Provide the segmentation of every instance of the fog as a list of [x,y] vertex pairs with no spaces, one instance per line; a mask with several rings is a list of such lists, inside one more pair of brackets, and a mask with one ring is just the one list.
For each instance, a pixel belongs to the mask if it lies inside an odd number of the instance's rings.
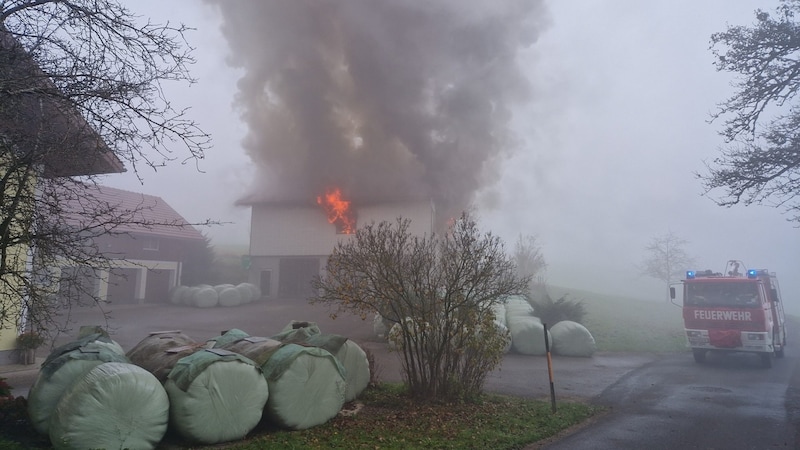
[[[706,195],[695,175],[717,155],[723,140],[717,133],[722,124],[708,122],[717,104],[733,93],[730,75],[715,72],[709,45],[710,35],[730,24],[752,24],[754,3],[723,1],[622,1],[558,0],[529,11],[535,15],[536,33],[530,45],[522,46],[509,70],[518,68],[528,83],[526,94],[507,106],[512,113],[507,124],[518,144],[492,153],[493,174],[481,173],[480,183],[465,187],[485,228],[503,237],[510,248],[519,234],[536,235],[548,262],[547,282],[574,288],[656,300],[664,299],[662,283],[640,275],[636,265],[645,257],[644,248],[652,237],[671,231],[689,241],[686,250],[697,259],[698,269],[723,270],[728,259],[740,259],[750,268],[766,268],[778,274],[788,311],[800,313],[797,253],[800,249],[800,230],[777,209],[764,206],[720,208]],[[252,128],[241,118],[247,107],[236,100],[246,70],[228,63],[237,61],[221,28],[224,20],[217,7],[190,0],[165,2],[129,0],[130,10],[158,21],[179,21],[198,29],[188,36],[198,62],[192,69],[199,82],[192,86],[164,86],[176,106],[192,106],[190,114],[214,138],[214,147],[198,165],[174,163],[154,171],[140,172],[141,181],[132,173],[108,176],[105,184],[160,196],[191,222],[211,218],[229,223],[204,230],[216,245],[248,245],[249,210],[235,203],[258,187],[270,162],[252,157]],[[251,54],[269,50],[270,41],[252,42]],[[771,12],[778,2],[758,2],[761,8]],[[455,59],[450,67],[461,68]]]

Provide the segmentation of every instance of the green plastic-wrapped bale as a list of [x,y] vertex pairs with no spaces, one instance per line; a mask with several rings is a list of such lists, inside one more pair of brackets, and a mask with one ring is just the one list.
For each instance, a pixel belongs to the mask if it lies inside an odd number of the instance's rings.
[[58,402],[51,419],[49,433],[52,445],[57,449],[154,449],[166,433],[169,417],[169,399],[161,383],[149,372],[133,364],[111,362],[98,365],[70,387]]
[[53,352],[56,356],[52,358],[48,357],[38,373],[29,393],[28,400],[28,411],[31,422],[35,430],[43,434],[47,434],[52,413],[62,396],[75,382],[79,380],[95,367],[106,362],[122,362],[127,363],[128,359],[107,342],[97,341],[90,337],[74,342],[79,345],[66,352],[60,350],[70,345],[60,347]]
[[269,398],[266,405],[265,412],[272,422],[284,428],[299,430],[321,425],[337,415],[344,404],[346,385],[343,367],[333,355],[321,348],[303,346],[295,344],[286,344],[278,349],[262,367],[269,386]]
[[169,396],[171,406],[170,413],[170,425],[185,438],[191,441],[204,444],[215,444],[244,438],[261,420],[263,410],[268,398],[268,385],[259,367],[251,360],[232,352],[219,349],[206,349],[197,352],[178,361],[170,373],[164,386]]

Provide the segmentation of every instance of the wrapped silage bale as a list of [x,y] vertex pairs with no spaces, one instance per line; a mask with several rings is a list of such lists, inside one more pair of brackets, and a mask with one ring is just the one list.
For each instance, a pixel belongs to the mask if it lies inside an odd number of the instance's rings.
[[218,292],[219,306],[230,307],[239,306],[243,303],[240,291],[232,285],[223,289]]
[[320,334],[321,332],[317,324],[313,322],[301,321],[293,320],[283,328],[281,332],[275,335],[271,336],[271,338],[285,343],[290,343],[303,342],[313,335]]
[[389,329],[386,324],[383,318],[380,314],[375,314],[373,321],[373,331],[378,337],[385,338],[387,337]]
[[352,401],[369,385],[370,375],[369,365],[366,354],[358,344],[343,336],[330,334],[322,334],[317,324],[313,322],[292,321],[277,335],[271,337],[285,344],[294,343],[319,347],[324,349],[336,357],[344,368],[346,385],[345,401]]
[[269,396],[265,409],[266,416],[273,422],[282,427],[297,430],[310,428],[324,423],[336,416],[344,404],[346,386],[344,370],[341,364],[332,354],[321,348],[315,347],[306,347],[295,344],[287,344],[280,347],[262,367],[269,386]]
[[560,321],[554,325],[548,330],[552,333],[553,342],[552,340],[553,353],[564,356],[585,357],[591,357],[596,350],[596,343],[591,333],[582,324],[572,321]]
[[169,417],[169,399],[161,383],[150,373],[136,365],[118,362],[108,362],[96,366],[67,390],[57,404],[50,421],[49,434],[52,445],[57,449],[154,449],[166,433]]
[[509,353],[512,348],[512,336],[509,330],[504,322],[500,322],[499,320],[495,320],[494,323],[498,333],[502,336],[504,336],[504,342],[503,353]]
[[227,332],[221,336],[213,339],[214,344],[212,348],[219,348],[228,350],[244,356],[255,362],[262,369],[269,359],[283,344],[279,341],[264,337],[256,337],[250,336],[240,330],[234,329]]
[[193,306],[193,300],[196,293],[202,288],[195,286],[193,286],[181,292],[180,303],[187,306]]
[[243,283],[237,286],[243,286],[247,288],[251,291],[253,301],[260,301],[264,299],[263,294],[260,288],[254,284],[250,283]]
[[171,304],[176,305],[180,305],[184,303],[184,296],[186,292],[190,289],[188,286],[180,285],[172,288],[169,294],[169,300]]
[[145,369],[153,374],[159,381],[164,382],[177,361],[199,350],[202,345],[196,342],[188,336],[178,330],[152,332],[126,354],[130,362]]
[[219,302],[219,295],[215,289],[209,286],[210,287],[201,287],[194,291],[190,301],[192,306],[203,308],[207,308],[216,307]]
[[[507,325],[512,337],[512,345],[514,350],[519,353],[527,355],[546,355],[546,348],[544,334],[544,326],[539,319],[531,316],[516,316],[512,317],[508,317]],[[550,338],[550,330],[547,330],[549,340]]]
[[508,296],[505,301],[506,321],[507,323],[511,317],[526,316],[532,316],[535,312],[533,307],[524,296]]
[[395,323],[389,330],[387,334],[387,339],[390,349],[397,351],[401,350],[403,346],[403,332],[402,327],[400,323]]
[[506,325],[506,307],[504,303],[498,303],[494,303],[491,307],[495,320],[501,324],[505,327]]
[[217,292],[218,294],[224,290],[229,288],[233,288],[236,287],[232,284],[226,283],[224,284],[219,284],[214,286],[214,288]]
[[248,285],[248,283],[241,283],[237,285],[236,284],[235,288],[240,294],[242,304],[249,304],[255,300],[255,294],[253,290]]
[[268,384],[261,371],[250,359],[230,351],[219,349],[205,349],[180,359],[170,373],[164,386],[170,401],[170,425],[185,438],[191,441],[204,444],[215,444],[244,438],[259,422],[268,397]]
[[112,341],[105,335],[99,333],[89,335],[55,349],[48,357],[42,365],[30,390],[28,398],[28,411],[31,422],[35,430],[43,434],[47,434],[52,413],[64,393],[77,381],[95,367],[106,362],[128,362],[120,346]]

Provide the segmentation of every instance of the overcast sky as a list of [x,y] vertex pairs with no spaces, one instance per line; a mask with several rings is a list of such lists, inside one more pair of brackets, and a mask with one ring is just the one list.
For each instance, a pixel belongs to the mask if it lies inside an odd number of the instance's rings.
[[[767,268],[778,273],[787,308],[800,313],[800,261],[800,231],[777,209],[759,206],[722,208],[703,195],[694,173],[704,171],[704,161],[713,160],[723,142],[717,133],[720,123],[707,123],[715,105],[733,93],[728,75],[715,72],[709,45],[710,35],[730,24],[752,24],[756,6],[771,12],[777,2],[670,0],[562,0],[547,2],[549,26],[520,57],[534,92],[527,107],[515,111],[514,129],[521,141],[520,148],[504,162],[499,182],[480,191],[476,203],[482,223],[512,246],[519,234],[536,235],[549,265],[547,275],[550,283],[583,289],[655,299],[663,298],[660,282],[640,276],[637,269],[650,238],[671,231],[689,241],[685,249],[697,259],[699,269],[723,270],[728,259],[740,259],[750,268]],[[249,209],[233,205],[255,183],[253,165],[240,144],[247,131],[232,103],[241,73],[227,66],[228,46],[219,29],[221,19],[215,9],[197,0],[166,1],[130,0],[132,11],[159,21],[179,21],[198,29],[188,36],[198,62],[192,70],[200,82],[192,87],[166,86],[175,103],[192,107],[191,115],[214,138],[214,147],[198,165],[175,163],[166,168],[141,172],[142,183],[132,174],[107,176],[105,184],[160,196],[190,221],[219,220],[232,223],[205,230],[216,245],[249,243]]]

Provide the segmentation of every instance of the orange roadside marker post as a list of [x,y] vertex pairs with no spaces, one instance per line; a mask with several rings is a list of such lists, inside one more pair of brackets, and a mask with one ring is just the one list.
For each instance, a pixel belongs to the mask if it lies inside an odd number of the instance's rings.
[[547,324],[543,324],[545,344],[549,378],[552,413],[556,413],[557,411],[554,386],[554,379],[552,367],[552,363],[548,333]]

